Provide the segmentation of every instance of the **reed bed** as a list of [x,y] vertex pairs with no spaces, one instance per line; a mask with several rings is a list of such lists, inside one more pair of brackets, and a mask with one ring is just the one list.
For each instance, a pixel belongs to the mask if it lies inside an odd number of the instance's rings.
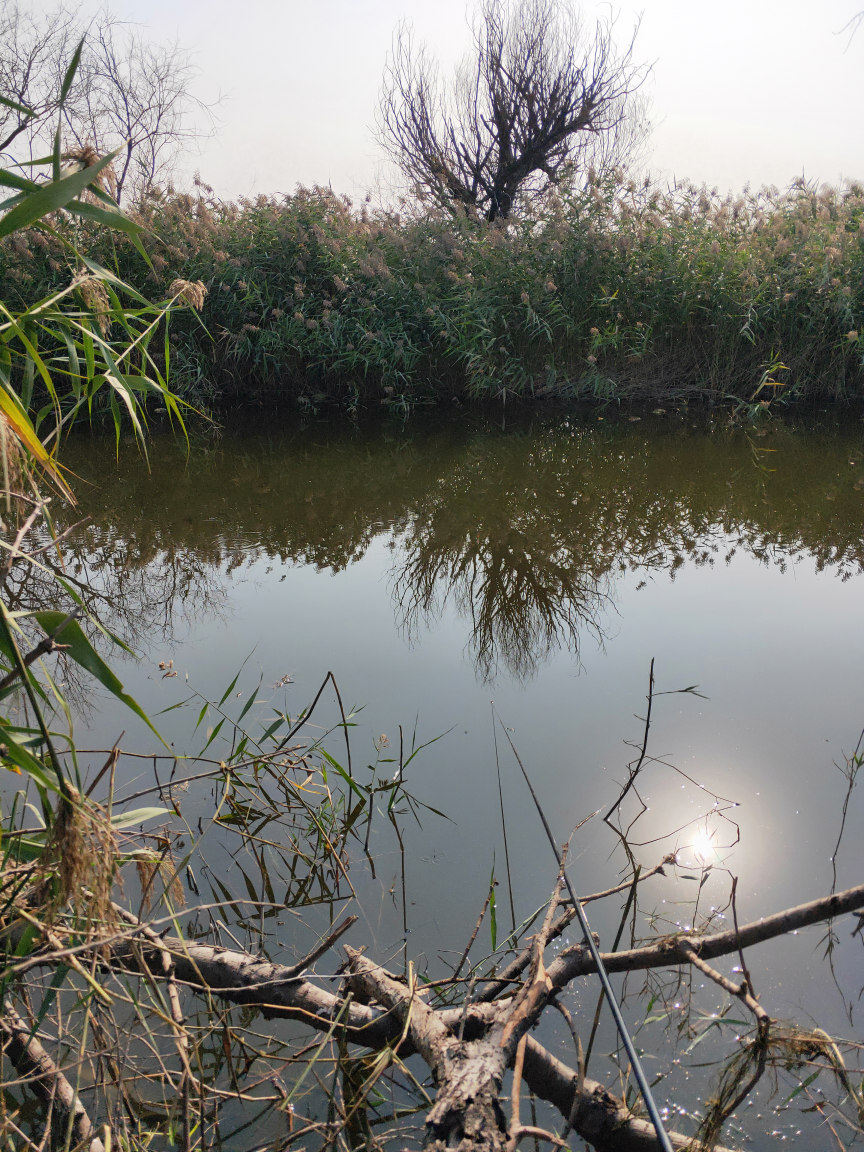
[[[770,403],[773,397],[857,399],[864,391],[861,333],[864,329],[864,191],[857,185],[817,188],[799,181],[783,192],[770,188],[728,196],[689,184],[662,191],[651,185],[589,179],[582,188],[549,196],[532,214],[491,225],[410,200],[398,212],[373,209],[318,187],[283,196],[224,203],[200,182],[190,195],[158,190],[137,210],[153,269],[128,239],[85,220],[74,222],[76,245],[115,268],[122,278],[168,295],[177,281],[206,288],[200,320],[188,313],[170,328],[172,382],[186,394],[223,406],[289,400],[308,406],[335,400],[350,410],[365,401],[400,407],[444,400],[530,398],[648,399],[698,396]],[[0,291],[23,302],[68,281],[67,261],[59,239],[35,228],[4,241]]]

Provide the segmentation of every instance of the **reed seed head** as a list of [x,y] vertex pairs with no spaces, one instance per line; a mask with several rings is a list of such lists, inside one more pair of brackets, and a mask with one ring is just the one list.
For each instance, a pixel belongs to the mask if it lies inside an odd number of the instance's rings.
[[171,296],[190,306],[197,311],[201,311],[208,290],[202,281],[189,281],[178,278],[171,282],[169,291]]
[[[61,177],[70,175],[84,170],[91,167],[99,161],[101,157],[95,147],[89,142],[71,149],[61,155]],[[116,175],[112,164],[109,164],[94,177],[92,183],[105,192],[113,193],[116,189]]]
[[110,305],[110,299],[105,285],[100,279],[90,276],[86,276],[78,281],[77,288],[86,308],[94,313],[103,337],[107,337],[111,328]]

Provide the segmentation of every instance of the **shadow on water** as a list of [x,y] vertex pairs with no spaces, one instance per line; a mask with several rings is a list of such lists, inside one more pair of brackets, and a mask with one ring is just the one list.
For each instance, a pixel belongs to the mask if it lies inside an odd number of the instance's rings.
[[806,555],[844,580],[864,566],[864,452],[859,429],[802,431],[778,423],[750,432],[718,423],[695,428],[679,415],[633,423],[561,417],[504,430],[467,421],[364,429],[314,426],[286,434],[229,435],[186,456],[176,441],[158,440],[150,453],[151,467],[127,450],[115,467],[105,443],[79,440],[67,453],[71,468],[82,477],[80,513],[90,519],[71,539],[69,576],[99,590],[103,611],[132,646],[172,640],[201,616],[226,613],[225,578],[256,558],[339,573],[361,560],[376,539],[382,538],[393,551],[391,586],[396,622],[411,640],[452,602],[467,625],[466,646],[483,681],[501,674],[527,681],[556,650],[567,649],[578,659],[580,638],[587,630],[602,641],[606,609],[614,600],[616,577],[628,570],[673,576],[684,563],[729,563],[738,550],[781,568]]

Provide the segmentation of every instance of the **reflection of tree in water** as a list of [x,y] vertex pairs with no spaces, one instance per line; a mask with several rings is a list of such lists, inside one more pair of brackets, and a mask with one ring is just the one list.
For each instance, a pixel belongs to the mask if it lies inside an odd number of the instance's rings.
[[[763,563],[784,567],[802,553],[813,556],[818,570],[831,565],[843,580],[864,568],[864,546],[861,535],[863,498],[854,487],[855,475],[841,491],[845,505],[837,505],[835,454],[849,455],[842,443],[829,441],[832,452],[808,453],[799,440],[775,435],[796,470],[795,485],[766,486],[763,475],[741,456],[741,440],[701,436],[653,441],[642,435],[586,433],[563,426],[538,434],[487,439],[473,448],[418,501],[394,574],[394,594],[403,627],[414,637],[451,602],[470,625],[469,645],[482,678],[491,678],[499,668],[520,679],[528,679],[553,652],[564,647],[578,656],[580,634],[586,630],[603,639],[603,614],[618,576],[629,568],[645,575],[666,571],[672,579],[686,561],[698,567],[732,559],[738,549]],[[809,456],[802,471],[793,457]]]
[[461,616],[470,622],[469,646],[481,679],[493,679],[500,665],[516,678],[526,680],[533,676],[541,663],[559,648],[568,648],[577,655],[581,631],[586,628],[602,638],[600,616],[608,585],[604,575],[576,566],[567,550],[533,547],[528,536],[516,526],[483,524],[449,531],[438,524],[416,525],[407,540],[404,557],[397,566],[394,593],[401,624],[410,635],[416,635],[420,621],[427,623],[440,615],[451,598]]
[[180,625],[188,627],[203,617],[225,617],[228,598],[220,563],[212,552],[209,556],[168,543],[161,546],[155,542],[145,550],[131,544],[114,531],[105,532],[92,525],[70,547],[67,554],[67,574],[77,582],[82,594],[91,597],[94,613],[110,621],[112,629],[133,649],[173,644]]
[[[61,567],[53,549],[39,556],[47,572],[21,559],[12,564],[5,586],[11,611],[40,611],[50,606],[69,611],[74,606],[71,597],[64,597],[59,583],[50,576],[51,571],[73,588],[87,611],[135,652],[175,643],[179,625],[188,628],[202,617],[224,617],[228,598],[221,572],[211,561],[185,549],[155,545],[145,550],[133,546],[113,527],[107,531],[97,525],[84,526],[68,540]],[[64,694],[79,714],[87,714],[93,691],[92,682],[72,661],[62,661]],[[122,654],[106,635],[93,627],[82,621],[93,643],[116,664]]]
[[469,624],[468,646],[484,679],[501,670],[524,680],[561,646],[577,654],[583,628],[602,638],[602,613],[622,569],[674,575],[684,563],[711,564],[740,552],[780,568],[804,555],[845,579],[864,567],[864,454],[851,434],[796,433],[777,425],[759,444],[772,449],[770,474],[755,467],[751,441],[720,427],[702,431],[660,420],[657,427],[555,421],[505,433],[461,420],[451,427],[412,425],[407,430],[324,428],[274,441],[263,436],[225,441],[186,460],[173,443],[154,444],[152,472],[128,453],[114,475],[108,458],[85,445],[68,453],[71,468],[95,484],[78,490],[92,524],[78,533],[70,548],[70,574],[83,583],[94,580],[104,619],[133,646],[171,643],[179,623],[227,611],[230,572],[258,558],[340,572],[363,557],[376,537],[397,544],[393,586],[399,621],[412,636],[451,602]]
[[580,637],[585,630],[602,642],[604,609],[608,606],[617,575],[629,567],[675,572],[688,556],[700,564],[710,558],[716,531],[709,522],[694,529],[692,511],[677,493],[659,497],[655,489],[628,490],[628,467],[606,476],[597,472],[606,461],[601,453],[578,451],[565,436],[552,441],[510,436],[506,445],[491,443],[472,453],[419,502],[394,572],[394,595],[402,627],[415,638],[421,623],[428,625],[450,601],[470,626],[468,644],[481,679],[492,679],[500,668],[519,680],[528,680],[555,651],[565,648],[578,658]]

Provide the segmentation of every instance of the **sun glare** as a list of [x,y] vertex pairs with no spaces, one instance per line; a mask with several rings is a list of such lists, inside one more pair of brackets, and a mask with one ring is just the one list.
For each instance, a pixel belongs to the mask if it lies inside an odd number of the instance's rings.
[[698,863],[704,867],[714,862],[716,854],[712,836],[705,830],[701,829],[695,833],[692,849]]

